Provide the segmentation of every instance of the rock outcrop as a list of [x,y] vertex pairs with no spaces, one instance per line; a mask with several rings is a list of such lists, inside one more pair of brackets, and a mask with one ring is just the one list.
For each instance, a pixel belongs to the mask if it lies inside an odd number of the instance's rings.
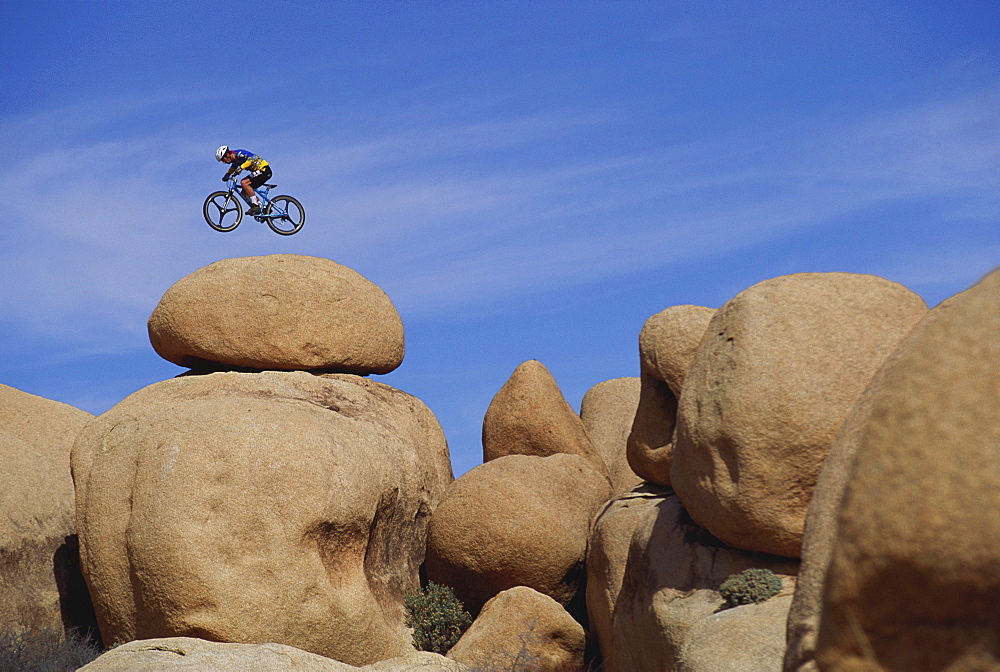
[[715,312],[712,308],[690,305],[681,305],[668,308],[649,318],[644,325],[639,335],[639,347],[641,368],[655,379],[666,383],[675,396],[680,397],[687,373],[693,363],[697,349]]
[[840,505],[831,563],[828,570],[816,655],[820,669],[834,672],[862,669],[922,671],[997,669],[1000,665],[1000,613],[996,604],[1000,591],[1000,487],[1000,338],[1000,271],[996,271],[980,283],[936,307],[903,344],[872,389],[868,419],[857,432],[854,465]]
[[614,495],[626,492],[643,481],[629,466],[627,456],[627,445],[639,400],[640,378],[618,378],[599,383],[590,389],[582,399],[580,417],[594,448],[608,469]]
[[286,644],[358,666],[413,651],[404,621],[402,595],[418,587],[418,571],[423,558],[427,520],[452,477],[446,442],[433,414],[417,399],[381,383],[346,374],[313,375],[305,372],[228,373],[175,378],[142,389],[84,427],[72,453],[82,563],[106,643],[170,636],[189,636],[229,642]]
[[544,457],[562,453],[584,456],[602,471],[606,470],[603,460],[598,456],[580,418],[565,399],[549,370],[541,362],[530,360],[518,366],[490,403],[484,418],[482,436],[484,462],[508,455],[530,455]]
[[530,670],[540,672],[582,672],[585,668],[585,631],[556,600],[527,587],[519,586],[501,592],[488,601],[475,621],[446,656],[476,670]]
[[380,288],[355,271],[327,259],[297,255],[282,254],[266,256],[226,259],[197,270],[169,288],[147,321],[152,346],[162,357],[178,365],[199,369],[316,370],[362,374],[384,374],[398,367],[404,356],[404,334],[401,318],[389,298]]
[[[662,496],[654,505],[644,504],[634,530],[621,588],[614,607],[611,669],[618,671],[673,672],[682,664],[695,666],[686,669],[707,672],[692,641],[704,641],[704,632],[723,643],[732,637],[742,647],[735,659],[745,665],[740,670],[781,670],[784,627],[798,563],[787,558],[729,548],[691,520],[675,494]],[[718,589],[728,577],[749,568],[770,569],[783,578],[784,588],[772,606],[746,605],[735,607],[722,619],[716,615],[724,603]],[[718,660],[718,655],[705,651],[706,660]],[[760,636],[744,637],[748,630],[757,630]]]
[[11,631],[74,628],[86,629],[95,625],[88,595],[80,573],[75,532],[73,484],[70,475],[70,452],[78,432],[93,416],[72,406],[26,393],[5,385],[0,386],[0,499],[0,630]]
[[270,672],[353,672],[357,671],[378,672],[463,672],[469,668],[442,656],[428,652],[415,653],[362,667],[357,667],[286,645],[273,643],[253,644],[221,643],[186,637],[173,637],[133,641],[107,652],[94,661],[80,668],[81,672],[243,672],[251,671]]
[[673,450],[673,440],[678,403],[686,374],[692,363],[697,347],[715,310],[707,307],[684,305],[671,307],[649,318],[640,333],[639,344],[641,384],[638,406],[627,442],[627,460],[633,471],[647,481],[669,487]]
[[821,464],[842,424],[869,381],[927,309],[922,299],[901,285],[873,276],[838,273],[788,275],[759,283],[737,295],[716,312],[699,346],[680,397],[670,482],[694,520],[733,547],[795,557],[799,556],[806,510]]
[[426,568],[428,580],[452,587],[457,596],[474,615],[497,593],[516,586],[528,586],[567,606],[575,595],[584,576],[584,560],[591,522],[600,508],[611,496],[610,484],[587,457],[561,453],[546,457],[515,455],[499,457],[474,468],[452,483],[432,517],[428,532]]
[[613,617],[618,597],[623,581],[634,530],[639,522],[645,518],[648,509],[660,506],[665,496],[672,494],[670,489],[650,483],[644,483],[610,501],[605,505],[593,524],[588,546],[586,565],[587,574],[586,591],[586,603],[590,631],[596,639],[606,670],[613,670],[614,655],[613,650]]
[[692,624],[677,655],[676,672],[780,672],[785,641],[785,623],[792,597],[791,590],[786,591],[760,604],[749,604],[708,613]]
[[[759,282],[717,309],[677,305],[648,318],[639,336],[640,377],[609,380],[591,387],[575,413],[546,367],[534,359],[520,364],[493,399],[482,422],[483,463],[454,481],[445,437],[432,412],[416,398],[364,376],[391,372],[404,358],[403,322],[386,293],[354,271],[328,260],[294,254],[222,260],[184,277],[166,292],[148,321],[150,340],[159,355],[192,371],[136,392],[99,417],[0,385],[0,629],[15,633],[89,626],[115,647],[82,669],[88,672],[182,670],[450,671],[507,670],[642,672],[811,672],[1000,670],[1000,354],[1000,270],[930,311],[915,293],[881,278],[843,273],[801,274]],[[423,580],[449,586],[476,620],[446,657],[415,651],[403,604]],[[773,570],[781,579],[779,593],[758,603],[731,607],[722,597],[725,579],[750,568]]]

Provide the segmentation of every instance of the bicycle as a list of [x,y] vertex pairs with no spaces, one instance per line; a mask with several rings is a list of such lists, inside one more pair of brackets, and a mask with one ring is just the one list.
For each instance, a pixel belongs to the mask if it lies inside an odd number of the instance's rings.
[[[276,233],[283,235],[292,235],[301,229],[305,220],[305,211],[299,202],[291,196],[283,195],[270,199],[267,194],[276,184],[265,184],[255,190],[261,201],[261,212],[253,217],[258,221],[266,223]],[[206,222],[214,229],[221,232],[233,231],[241,223],[243,216],[243,204],[244,198],[240,182],[234,177],[227,181],[228,191],[215,191],[207,197],[203,206],[203,212]]]

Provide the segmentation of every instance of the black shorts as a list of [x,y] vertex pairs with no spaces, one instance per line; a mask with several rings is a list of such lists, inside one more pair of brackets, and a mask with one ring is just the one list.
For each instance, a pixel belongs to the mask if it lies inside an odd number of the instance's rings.
[[270,166],[265,166],[262,170],[251,174],[250,177],[250,184],[252,188],[256,189],[272,178],[272,171]]

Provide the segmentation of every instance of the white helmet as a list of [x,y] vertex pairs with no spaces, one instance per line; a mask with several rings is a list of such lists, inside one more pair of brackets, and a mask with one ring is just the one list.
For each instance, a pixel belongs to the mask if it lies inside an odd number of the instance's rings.
[[229,147],[225,145],[221,145],[216,151],[216,159],[221,162],[223,158],[229,151]]

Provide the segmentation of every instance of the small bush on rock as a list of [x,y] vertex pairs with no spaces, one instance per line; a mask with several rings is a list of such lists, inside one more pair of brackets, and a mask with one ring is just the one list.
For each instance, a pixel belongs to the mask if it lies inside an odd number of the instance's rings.
[[443,655],[456,643],[472,622],[472,617],[465,609],[461,601],[456,598],[451,588],[430,582],[424,590],[405,597],[406,625],[414,629],[413,636],[414,646],[420,650],[434,652]]
[[733,575],[726,579],[719,588],[719,593],[726,601],[727,607],[763,602],[779,593],[782,588],[782,580],[770,570],[764,569],[752,568]]

